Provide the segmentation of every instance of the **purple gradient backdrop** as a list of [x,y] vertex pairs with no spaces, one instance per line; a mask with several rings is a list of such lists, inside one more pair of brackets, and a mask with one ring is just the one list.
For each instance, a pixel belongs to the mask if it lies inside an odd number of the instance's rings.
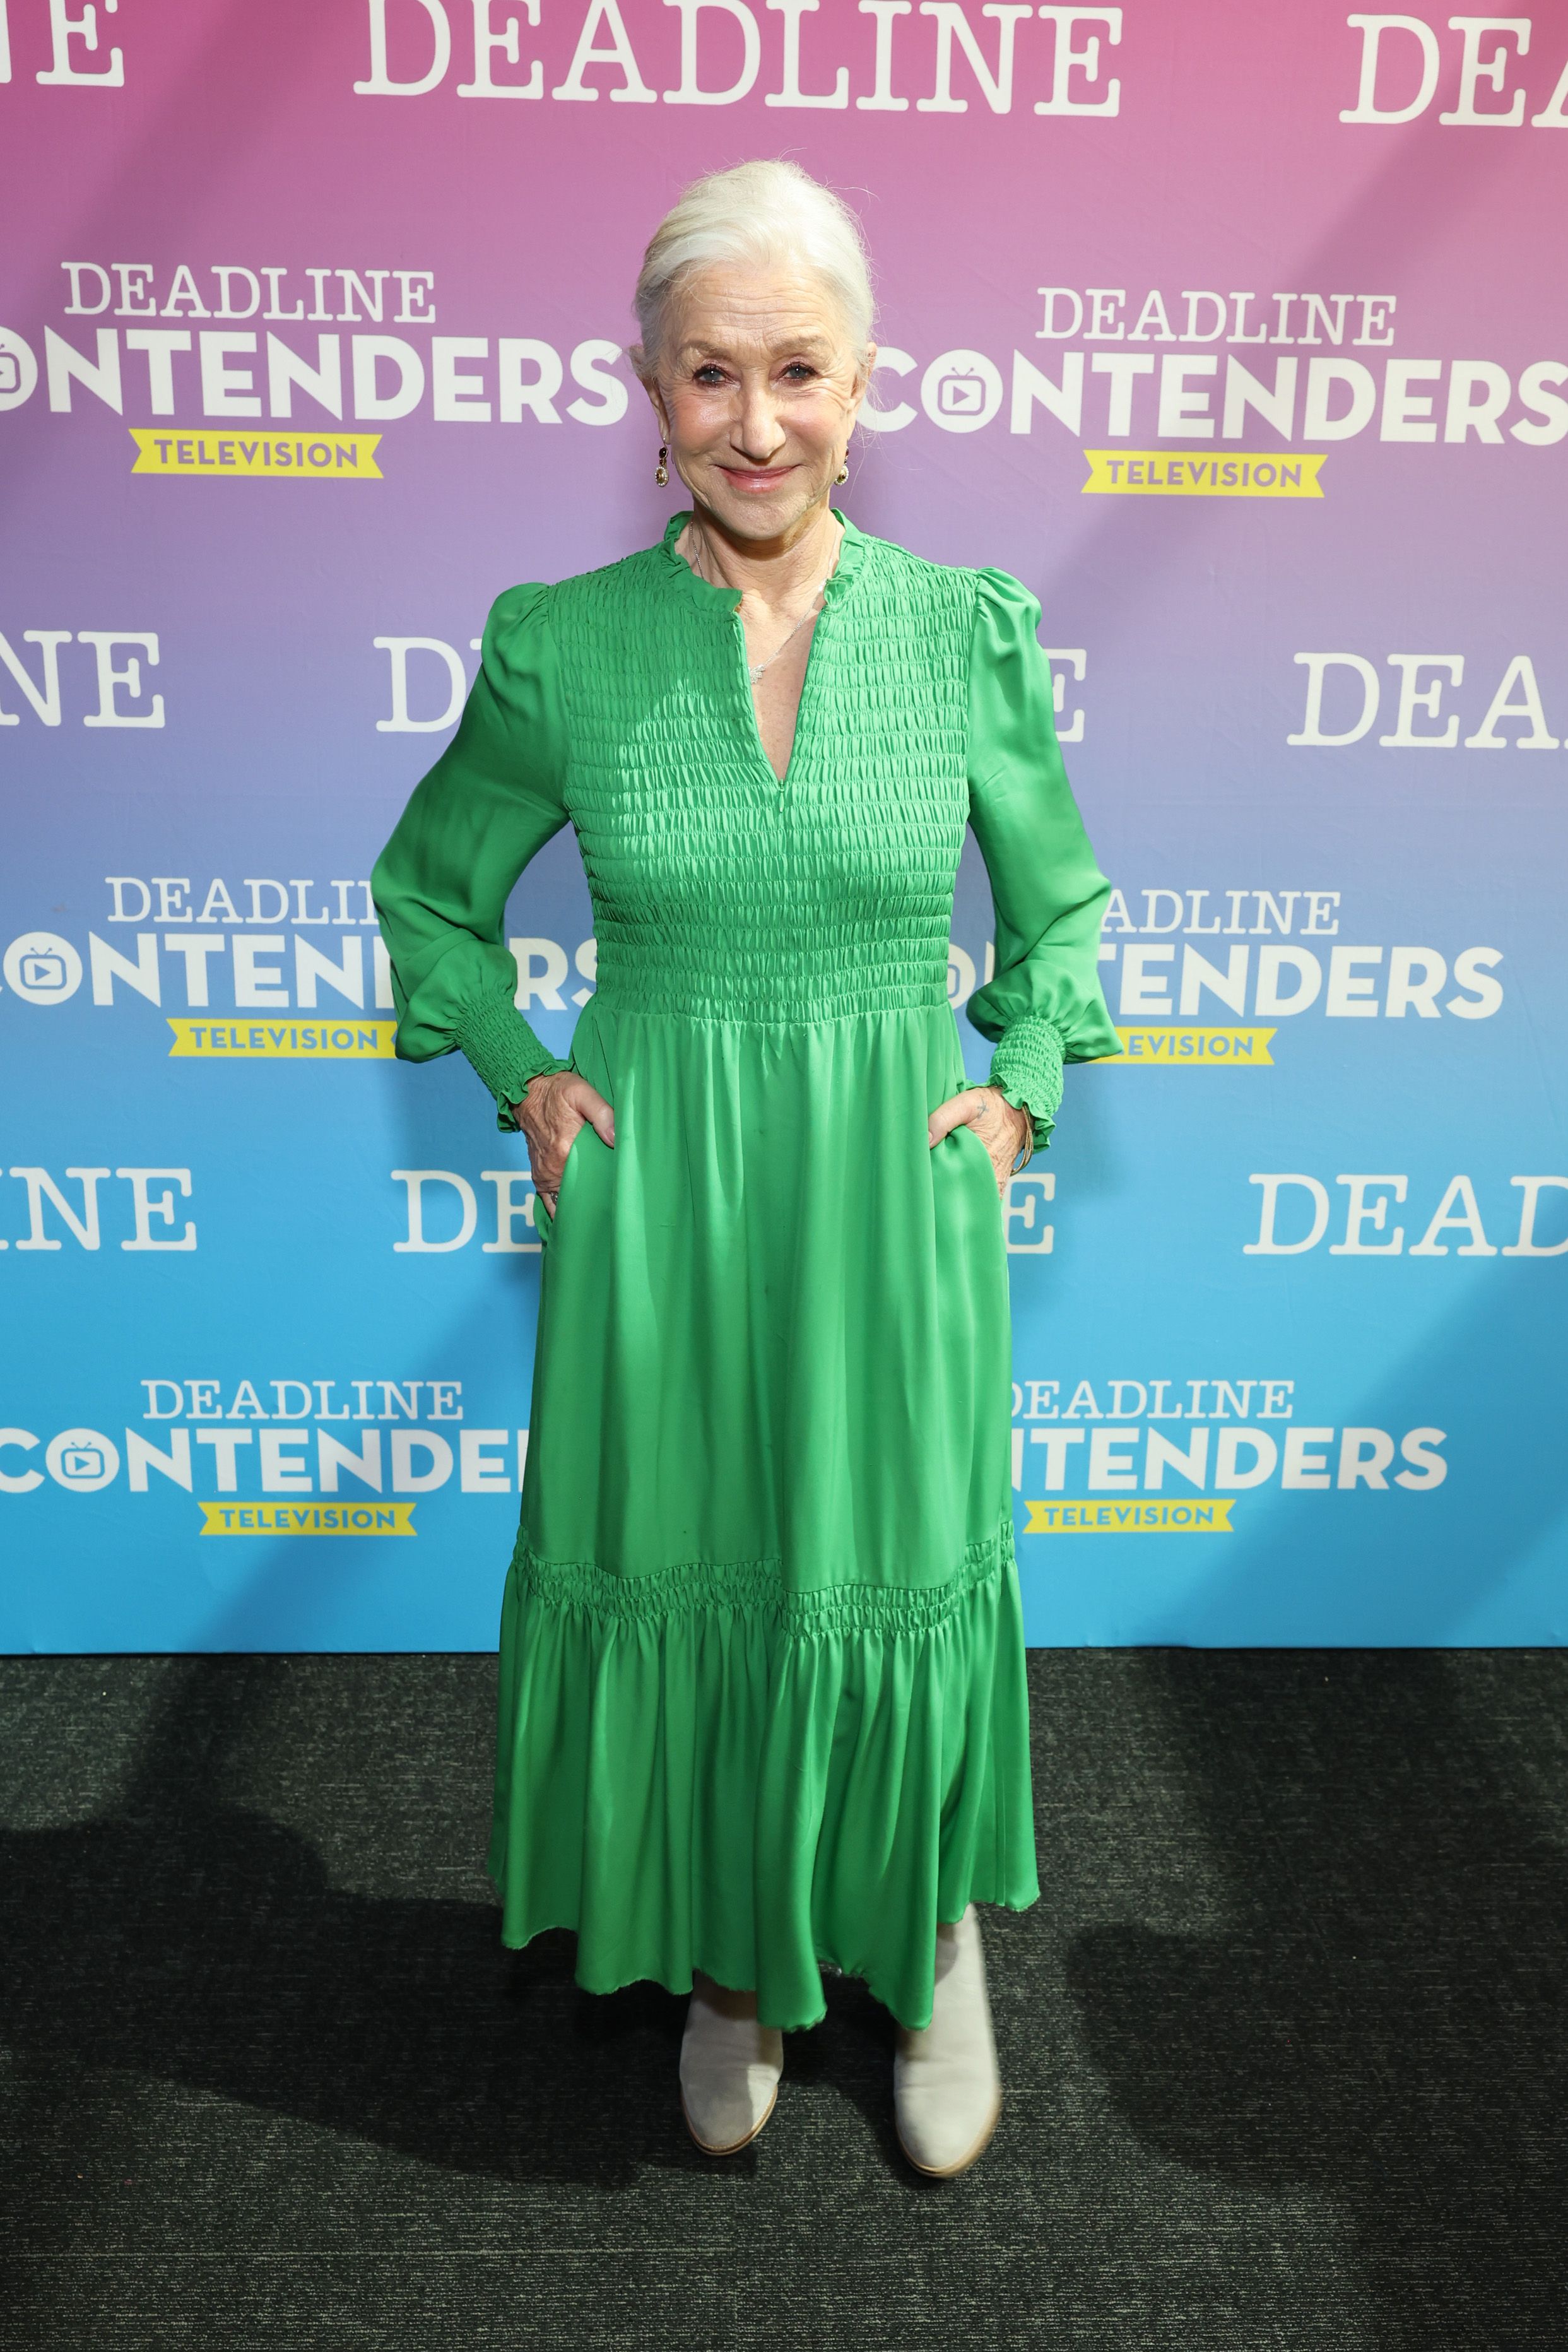
[[[1527,90],[1521,128],[1442,126],[1458,91],[1460,41],[1433,15],[1443,72],[1427,111],[1404,127],[1352,126],[1362,40],[1336,6],[1129,5],[1084,100],[1121,82],[1115,117],[1036,117],[1051,84],[1051,26],[1020,23],[1011,111],[994,113],[959,57],[960,114],[926,113],[938,26],[915,12],[894,24],[896,115],[854,106],[873,88],[873,19],[839,0],[801,19],[804,87],[850,70],[845,111],[778,110],[781,16],[758,5],[763,68],[750,97],[725,108],[468,99],[473,8],[448,0],[455,52],[444,86],[416,99],[355,96],[370,60],[367,0],[122,4],[82,71],[123,48],[123,89],[40,86],[52,49],[45,0],[8,0],[12,79],[0,85],[0,321],[34,349],[135,321],[68,315],[64,260],[190,265],[209,305],[214,264],[307,268],[434,271],[436,334],[623,342],[642,244],[687,178],[751,154],[788,153],[851,196],[872,241],[883,339],[919,362],[877,393],[919,404],[920,369],[958,348],[1059,372],[1067,343],[1040,338],[1041,286],[1151,289],[1242,289],[1396,295],[1394,345],[1344,355],[1440,360],[1437,442],[1322,441],[1322,501],[1085,498],[1083,448],[1107,442],[1104,382],[1091,372],[1082,433],[1044,412],[960,436],[927,417],[859,441],[843,503],[858,522],[941,561],[1005,565],[1040,594],[1045,643],[1087,652],[1071,769],[1100,855],[1138,924],[1145,888],[1340,891],[1341,940],[1496,949],[1504,999],[1493,1016],[1281,1022],[1271,1070],[1075,1071],[1052,1159],[1054,1250],[1013,1259],[1025,1504],[1040,1494],[1026,1384],[1230,1379],[1291,1380],[1297,1422],[1446,1432],[1441,1487],[1239,1495],[1231,1536],[1193,1544],[1021,1536],[1034,1640],[1559,1641],[1568,1630],[1559,1472],[1563,1258],[1503,1259],[1518,1219],[1511,1176],[1564,1170],[1561,922],[1566,751],[1389,749],[1396,651],[1464,655],[1466,679],[1443,699],[1472,734],[1513,656],[1533,661],[1551,731],[1568,737],[1568,649],[1560,546],[1565,443],[1486,442],[1441,439],[1449,363],[1568,362],[1562,222],[1568,138],[1537,126],[1568,56],[1568,6],[1539,7],[1490,105]],[[0,668],[8,840],[0,946],[32,929],[117,945],[104,876],[361,876],[444,736],[389,732],[386,635],[434,636],[465,652],[501,586],[588,568],[653,539],[669,511],[639,390],[611,425],[434,422],[429,408],[380,426],[382,481],[369,486],[133,478],[129,427],[152,424],[145,362],[126,352],[122,415],[76,383],[68,415],[38,390],[0,417],[0,632],[37,673],[26,629],[156,631],[162,730],[82,731],[94,698],[89,649],[62,648],[63,723],[46,729]],[[5,1423],[35,1433],[141,1426],[146,1379],[458,1378],[469,1423],[525,1425],[535,1258],[404,1255],[398,1167],[520,1167],[463,1070],[168,1060],[165,1003],[0,1000],[8,1102],[5,1166],[189,1166],[201,1244],[191,1256],[120,1255],[106,1213],[103,1248],[26,1252],[24,1185],[5,1180],[0,1279],[16,1296]],[[0,1640],[12,1648],[488,1646],[517,1501],[444,1489],[419,1504],[417,1543],[213,1542],[177,1485],[131,1494],[124,1475],[98,1493],[44,1483],[0,1500],[12,1536]],[[1496,1256],[1357,1258],[1257,1256],[1258,1171],[1406,1171],[1411,1242],[1456,1171],[1470,1176]],[[1379,722],[1343,750],[1289,747],[1302,722],[1302,649],[1359,652],[1385,679]],[[576,854],[560,842],[524,877],[510,929],[576,948],[591,923]],[[652,89],[678,84],[680,11],[626,0],[623,19]],[[562,81],[586,8],[545,0],[520,53]],[[968,852],[955,937],[977,964],[989,932],[985,876]],[[390,0],[393,71],[413,76],[430,51],[417,0]],[[737,69],[740,28],[716,9],[703,16],[704,74],[717,86]],[[194,353],[176,357],[176,431],[204,428]],[[1168,443],[1189,455],[1283,446],[1255,416],[1240,444]],[[1160,446],[1145,382],[1128,446]],[[305,352],[333,322],[274,323]],[[998,27],[971,7],[976,37],[994,61]],[[1384,88],[1414,79],[1391,49]],[[562,1045],[570,1011],[538,1018]]]

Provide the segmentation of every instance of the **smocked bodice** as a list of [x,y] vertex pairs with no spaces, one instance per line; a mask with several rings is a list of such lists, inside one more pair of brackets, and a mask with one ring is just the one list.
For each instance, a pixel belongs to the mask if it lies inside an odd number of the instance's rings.
[[697,580],[667,545],[549,593],[570,754],[561,793],[580,841],[593,904],[600,999],[609,1008],[768,1024],[945,1003],[954,882],[968,816],[967,689],[976,575],[919,565],[863,539],[847,545],[815,627],[788,773],[781,782],[766,758],[757,729],[736,595]]

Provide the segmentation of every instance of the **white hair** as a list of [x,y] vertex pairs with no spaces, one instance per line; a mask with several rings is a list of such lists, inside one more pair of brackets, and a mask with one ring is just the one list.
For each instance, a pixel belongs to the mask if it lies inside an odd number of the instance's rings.
[[705,175],[688,187],[657,228],[646,249],[632,300],[643,339],[630,354],[639,373],[647,373],[657,364],[668,307],[690,274],[714,264],[800,265],[820,278],[833,296],[858,351],[870,341],[874,309],[866,250],[859,223],[844,201],[794,163],[784,160],[756,160]]

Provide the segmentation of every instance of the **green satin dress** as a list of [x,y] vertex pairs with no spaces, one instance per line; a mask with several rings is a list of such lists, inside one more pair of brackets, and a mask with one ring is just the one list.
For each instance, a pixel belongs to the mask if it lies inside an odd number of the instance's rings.
[[[659,544],[597,572],[499,597],[456,738],[414,793],[374,873],[407,1059],[464,1050],[496,1097],[503,1129],[531,1075],[574,1067],[614,1106],[614,1148],[585,1125],[570,1147],[553,1218],[535,1203],[544,1250],[528,1456],[501,1626],[501,1706],[491,1862],[509,1946],[555,1926],[577,1930],[579,1980],[597,1991],[648,1978],[682,1991],[695,1969],[757,1994],[765,2023],[804,2027],[822,2016],[821,1964],[859,1975],[906,2026],[930,2020],[936,1927],[975,1900],[1022,1907],[1037,1896],[1020,1609],[1012,1542],[1009,1287],[999,1203],[986,1147],[967,1126],[930,1148],[927,1114],[967,1082],[946,984],[955,872],[972,824],[994,887],[996,971],[967,1009],[996,1047],[991,1076],[1048,1138],[1064,1062],[1118,1051],[1096,973],[1106,893],[1061,767],[1036,601],[1009,575],[930,564],[845,522],[811,645],[788,775],[777,779],[758,736],[736,593],[700,581],[675,550],[682,513]],[[526,863],[569,821],[579,839],[594,911],[598,979],[563,1063],[517,1013],[504,908]]]

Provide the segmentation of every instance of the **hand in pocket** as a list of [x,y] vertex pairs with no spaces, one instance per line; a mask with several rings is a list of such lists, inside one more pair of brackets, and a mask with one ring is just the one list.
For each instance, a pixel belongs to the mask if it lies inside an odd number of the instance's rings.
[[928,1118],[928,1142],[933,1148],[956,1129],[966,1125],[974,1129],[990,1157],[999,1195],[1003,1193],[1019,1155],[1033,1134],[1030,1114],[1009,1104],[998,1087],[967,1087],[938,1106]]
[[528,1140],[531,1174],[548,1213],[553,1217],[568,1153],[582,1128],[590,1124],[606,1145],[614,1148],[613,1109],[587,1080],[575,1072],[544,1073],[530,1080],[513,1113]]

